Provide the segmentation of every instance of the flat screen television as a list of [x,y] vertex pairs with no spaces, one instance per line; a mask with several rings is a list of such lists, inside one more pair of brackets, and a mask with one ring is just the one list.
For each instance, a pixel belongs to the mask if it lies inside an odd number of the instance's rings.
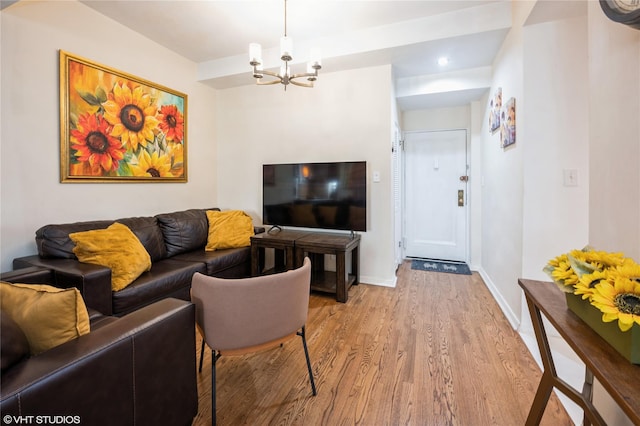
[[281,227],[285,226],[357,231],[366,231],[367,183],[366,161],[348,162],[303,163],[287,164],[263,164],[263,224]]

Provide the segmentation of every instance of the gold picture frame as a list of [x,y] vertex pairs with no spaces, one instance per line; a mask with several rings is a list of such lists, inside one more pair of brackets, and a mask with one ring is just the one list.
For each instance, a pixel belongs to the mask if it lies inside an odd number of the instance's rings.
[[61,135],[60,164],[61,182],[187,182],[187,95],[148,81],[60,50],[60,129]]

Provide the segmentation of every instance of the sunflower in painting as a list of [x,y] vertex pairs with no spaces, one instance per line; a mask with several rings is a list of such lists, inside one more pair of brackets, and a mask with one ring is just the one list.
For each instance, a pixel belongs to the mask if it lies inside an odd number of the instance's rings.
[[71,130],[70,136],[71,142],[71,148],[75,151],[74,155],[78,162],[87,164],[90,174],[94,176],[100,175],[104,172],[112,172],[118,169],[119,161],[123,159],[125,151],[120,141],[111,135],[111,127],[100,115],[84,114],[79,117],[76,129]]
[[154,129],[160,124],[156,116],[157,108],[150,94],[145,92],[141,86],[137,86],[132,90],[129,85],[122,83],[116,83],[113,88],[112,92],[108,94],[108,99],[103,105],[105,118],[109,123],[113,125],[112,136],[119,137],[122,141],[123,145],[129,145],[134,152],[138,150],[139,145],[145,146],[150,142],[154,140]]
[[171,168],[172,168],[171,159],[168,155],[160,155],[157,151],[150,154],[145,150],[142,150],[140,154],[137,158],[137,164],[131,164],[130,167],[134,176],[143,177],[172,177]]
[[172,158],[171,167],[171,171],[172,175],[177,176],[184,174],[184,148],[183,144],[179,143],[169,143],[166,150],[167,154]]
[[162,105],[158,114],[159,127],[164,133],[167,141],[174,142],[181,142],[183,138],[184,128],[184,120],[183,116],[175,105]]

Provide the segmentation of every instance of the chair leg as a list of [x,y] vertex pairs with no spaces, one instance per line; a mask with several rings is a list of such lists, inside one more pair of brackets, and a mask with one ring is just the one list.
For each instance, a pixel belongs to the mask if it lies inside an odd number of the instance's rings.
[[316,388],[312,371],[312,369],[306,341],[305,326],[302,326],[301,331],[296,333],[302,338],[303,347],[304,349],[309,376],[312,389],[312,393],[315,397],[317,394]]
[[215,350],[212,350],[212,378],[211,387],[212,403],[211,401],[212,409],[212,420],[211,422],[212,426],[216,426],[216,363],[218,359],[221,355],[220,352],[216,352]]
[[201,351],[200,352],[199,370],[200,374],[202,372],[203,364],[203,358],[205,346],[204,336],[202,339]]

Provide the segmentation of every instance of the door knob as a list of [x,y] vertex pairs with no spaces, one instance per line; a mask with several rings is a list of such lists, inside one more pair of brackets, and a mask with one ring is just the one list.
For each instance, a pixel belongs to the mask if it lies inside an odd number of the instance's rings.
[[458,206],[464,206],[464,190],[458,190]]

